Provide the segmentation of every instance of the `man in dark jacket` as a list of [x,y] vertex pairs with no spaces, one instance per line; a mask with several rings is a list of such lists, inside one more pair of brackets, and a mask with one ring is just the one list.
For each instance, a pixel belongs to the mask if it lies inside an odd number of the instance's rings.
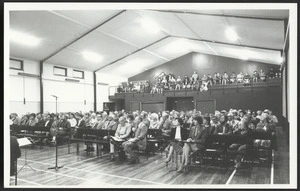
[[20,149],[19,144],[16,137],[14,136],[10,136],[10,176],[12,176],[16,173],[17,169],[15,165],[16,161],[17,163],[17,157],[18,159],[21,155],[21,153]]

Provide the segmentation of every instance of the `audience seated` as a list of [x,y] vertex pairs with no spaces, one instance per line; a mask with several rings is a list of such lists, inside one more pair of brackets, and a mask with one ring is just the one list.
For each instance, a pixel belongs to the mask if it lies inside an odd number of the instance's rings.
[[[278,122],[277,118],[272,111],[267,109],[255,111],[230,109],[230,110],[215,111],[214,114],[203,114],[199,111],[194,110],[188,111],[165,111],[156,113],[152,113],[143,111],[135,111],[131,114],[124,111],[125,110],[112,112],[108,116],[106,112],[96,112],[92,111],[81,114],[81,112],[71,113],[62,113],[56,114],[47,112],[43,114],[26,113],[21,119],[16,119],[17,114],[12,113],[9,119],[17,125],[19,123],[27,126],[41,124],[45,127],[50,127],[50,133],[46,134],[47,138],[42,141],[45,144],[49,144],[54,143],[61,134],[68,134],[72,126],[70,121],[75,124],[74,128],[91,128],[101,129],[116,130],[115,138],[124,140],[119,142],[115,140],[108,139],[110,143],[111,160],[115,160],[115,149],[118,147],[119,155],[122,159],[126,159],[125,152],[128,154],[130,164],[134,163],[138,161],[138,156],[132,151],[137,148],[144,150],[146,146],[146,136],[148,128],[158,129],[162,130],[163,145],[162,150],[166,149],[169,153],[165,162],[168,163],[173,153],[183,154],[183,160],[178,170],[180,172],[188,165],[191,153],[203,154],[204,143],[208,135],[233,135],[250,136],[252,132],[270,134],[276,146],[276,137],[275,128]],[[234,162],[236,168],[241,167],[245,153],[247,154],[250,142],[246,144],[231,144],[228,150],[237,152]],[[259,146],[266,147],[270,146],[270,140],[255,140],[254,144]],[[92,152],[94,149],[92,143],[86,143],[87,147],[86,151]],[[190,131],[189,137],[185,137],[187,131]],[[43,123],[37,123],[43,119]],[[101,128],[98,125],[102,124]]]

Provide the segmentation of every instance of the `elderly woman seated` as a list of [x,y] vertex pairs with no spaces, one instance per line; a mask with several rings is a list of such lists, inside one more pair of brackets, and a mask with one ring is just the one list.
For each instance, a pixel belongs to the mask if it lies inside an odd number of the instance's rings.
[[123,141],[127,141],[130,137],[131,129],[131,125],[128,125],[126,122],[126,117],[123,116],[119,118],[119,124],[116,131],[114,136],[111,137],[110,144],[110,161],[115,161],[115,146],[120,146],[120,145]]
[[148,128],[153,129],[159,129],[160,121],[159,123],[158,117],[159,117],[157,113],[152,113],[150,116],[150,127]]

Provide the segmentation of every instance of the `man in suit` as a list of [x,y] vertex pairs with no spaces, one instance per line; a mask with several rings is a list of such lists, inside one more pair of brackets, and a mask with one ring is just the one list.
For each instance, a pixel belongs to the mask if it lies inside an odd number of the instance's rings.
[[102,122],[102,118],[100,114],[98,114],[96,119],[98,120],[93,124],[92,129],[101,129],[100,126]]
[[227,123],[228,119],[228,117],[227,116],[222,114],[220,118],[220,125],[216,126],[215,131],[214,135],[215,134],[225,135],[232,134],[233,131],[232,130],[231,126]]
[[143,120],[143,118],[144,117],[140,116],[138,118],[137,124],[138,122],[138,127],[135,131],[135,136],[122,144],[122,148],[123,147],[125,152],[129,154],[129,158],[130,158],[129,164],[133,164],[137,162],[139,160],[136,154],[134,154],[133,150],[134,148],[138,148],[140,150],[145,150],[146,148],[146,141],[147,131],[150,125],[150,121],[148,120]]
[[76,115],[77,120],[78,122],[76,126],[76,128],[86,128],[86,123],[84,119],[82,113],[81,115],[80,113]]
[[45,124],[45,122],[43,118],[42,119],[42,114],[41,113],[37,113],[36,117],[37,121],[37,122],[36,126],[41,127],[43,127]]
[[106,121],[105,122],[102,128],[103,129],[111,130],[115,130],[117,129],[117,125],[118,125],[113,119],[115,118],[114,114],[112,114],[108,116],[108,120]]
[[31,113],[29,119],[27,123],[28,126],[36,126],[37,122],[38,124],[38,119],[37,121],[35,113]]
[[16,173],[17,169],[15,165],[15,164],[17,161],[17,160],[21,155],[21,151],[19,145],[19,144],[16,137],[14,136],[10,136],[10,176],[12,176]]
[[98,122],[97,129],[102,129],[103,128],[105,124],[108,119],[108,116],[106,112],[103,112],[101,118],[102,119]]

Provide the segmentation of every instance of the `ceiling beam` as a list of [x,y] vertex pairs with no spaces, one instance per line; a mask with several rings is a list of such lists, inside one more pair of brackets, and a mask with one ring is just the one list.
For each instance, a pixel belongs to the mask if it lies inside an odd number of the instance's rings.
[[192,38],[186,37],[176,36],[172,35],[168,35],[152,43],[147,45],[144,47],[139,49],[112,62],[99,68],[93,72],[97,72],[102,69],[110,65],[115,64],[115,63],[120,61],[128,57],[129,56],[134,55],[134,54],[143,50],[149,47],[166,39],[171,37],[175,38],[179,38],[184,39],[195,41],[199,41],[203,42],[208,45],[207,43],[211,43],[225,45],[235,46],[247,48],[252,48],[265,50],[274,51],[282,51],[282,49],[276,49],[261,47],[245,45],[228,43],[223,42],[213,41],[209,40]]
[[[176,14],[174,14],[176,18],[182,22],[191,32],[201,40],[203,38],[197,33],[185,22]],[[205,42],[204,42],[207,47],[212,51],[216,54],[214,55],[218,55],[218,53],[209,45]]]
[[108,64],[101,67],[94,71],[95,72],[96,72],[104,68],[117,62],[130,56],[147,48],[166,39],[170,37],[171,36],[166,36],[162,38],[143,47],[132,52],[131,53],[124,56]]
[[181,38],[189,40],[198,41],[209,43],[211,43],[225,45],[235,46],[247,48],[252,48],[265,50],[274,51],[282,51],[282,49],[268,48],[255,46],[245,45],[239,44],[229,43],[217,41],[207,40],[203,39],[191,38],[188,37],[174,36],[173,35],[170,37]]
[[125,10],[123,10],[109,18],[95,27],[91,29],[82,35],[71,42],[62,47],[44,59],[41,61],[44,62],[52,57],[61,51],[77,41],[89,34],[98,28],[110,21],[116,17],[120,15],[125,12],[127,11]]
[[186,11],[182,11],[166,10],[144,10],[147,11],[161,12],[170,13],[183,14],[200,15],[207,16],[224,17],[233,18],[250,19],[263,20],[280,21],[284,21],[284,18],[267,18],[263,17],[249,16],[242,16],[226,14],[221,14],[203,13],[199,13]]

